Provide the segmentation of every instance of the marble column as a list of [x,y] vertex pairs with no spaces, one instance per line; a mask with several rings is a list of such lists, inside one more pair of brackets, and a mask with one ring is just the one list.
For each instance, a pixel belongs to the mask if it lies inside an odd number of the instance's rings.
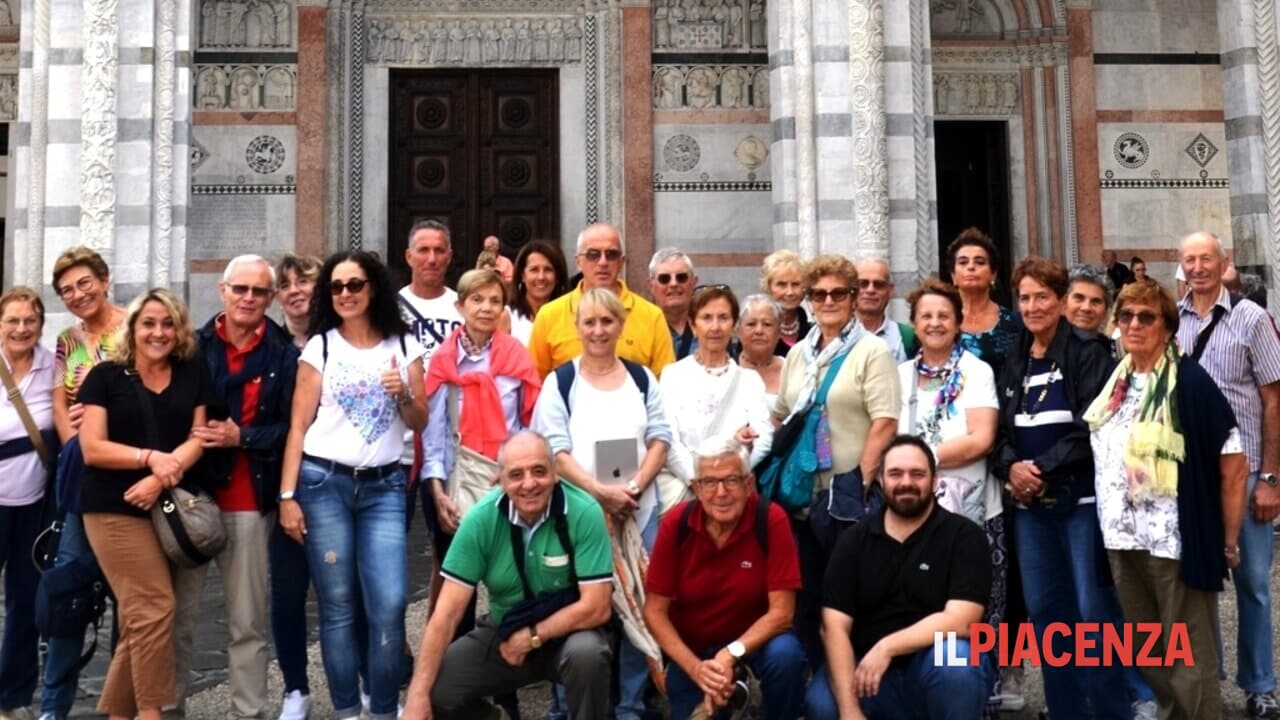
[[1280,261],[1280,88],[1280,46],[1277,41],[1277,0],[1218,0],[1218,17],[1224,89],[1224,113],[1230,181],[1230,204],[1234,262],[1240,268],[1262,274],[1269,290],[1269,305],[1274,312],[1280,310],[1280,274],[1273,270]]
[[909,280],[936,269],[936,216],[931,123],[932,109],[928,6],[925,0],[777,0],[769,3],[771,112],[774,131],[772,158],[775,247],[795,249],[806,257],[821,253],[838,253],[854,258],[874,257],[889,260],[894,271]]
[[[189,196],[188,145],[190,118],[190,4],[185,0],[157,0],[148,4],[107,0],[24,0],[22,7],[20,87],[17,136],[10,181],[14,186],[13,240],[16,253],[12,281],[42,288],[51,310],[62,309],[49,287],[49,271],[58,254],[72,245],[85,244],[99,251],[111,266],[115,300],[123,302],[150,285],[166,285],[183,294],[186,286],[186,210]],[[53,330],[69,319],[55,312],[48,327]]]

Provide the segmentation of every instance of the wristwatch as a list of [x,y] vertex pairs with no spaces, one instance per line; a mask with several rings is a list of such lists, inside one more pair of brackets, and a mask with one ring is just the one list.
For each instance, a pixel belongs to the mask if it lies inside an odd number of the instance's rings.
[[1262,473],[1259,477],[1260,480],[1265,483],[1274,488],[1280,486],[1280,481],[1274,473]]
[[535,650],[540,648],[543,643],[537,632],[536,625],[530,625],[529,628],[530,634],[530,647]]
[[736,661],[742,660],[746,653],[745,645],[739,640],[734,640],[727,645],[726,648],[732,658]]
[[1239,549],[1238,545],[1224,545],[1224,555],[1228,558],[1237,558],[1239,555]]
[[285,490],[287,491],[282,491],[278,494],[277,499],[278,502],[287,500],[291,500],[295,499],[295,494],[296,494],[294,490]]
[[626,489],[631,493],[636,494],[640,494],[641,489],[634,479],[629,479],[625,484]]

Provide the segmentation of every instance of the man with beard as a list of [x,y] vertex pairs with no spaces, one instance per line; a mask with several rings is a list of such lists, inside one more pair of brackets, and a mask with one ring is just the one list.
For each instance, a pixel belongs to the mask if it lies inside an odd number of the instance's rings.
[[934,633],[954,632],[958,638],[944,657],[969,657],[969,626],[981,620],[992,580],[990,553],[984,533],[977,525],[936,505],[933,495],[938,465],[927,444],[917,436],[899,435],[888,444],[880,462],[886,505],[884,512],[847,531],[835,546],[824,581],[823,636],[827,665],[815,673],[806,697],[806,717],[810,720],[880,718],[970,719],[981,717],[988,690],[984,667],[934,666]]

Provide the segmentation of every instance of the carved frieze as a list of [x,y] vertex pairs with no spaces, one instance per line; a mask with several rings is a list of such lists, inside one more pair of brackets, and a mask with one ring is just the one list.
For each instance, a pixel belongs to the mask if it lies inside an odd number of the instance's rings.
[[968,73],[934,72],[933,77],[935,115],[973,115],[1010,116],[1020,114],[1019,89],[1019,77],[1017,73]]
[[1047,67],[1065,64],[1067,59],[1067,48],[1065,38],[1049,43],[1044,43],[997,46],[966,46],[936,45],[931,49],[934,68],[1003,66],[1008,67]]
[[372,17],[368,22],[367,61],[374,63],[464,66],[570,64],[582,63],[584,40],[582,20],[574,16],[485,18],[468,16],[430,19],[391,17]]
[[198,65],[196,71],[196,91],[193,96],[194,107],[198,110],[222,110],[243,111],[266,110],[291,110],[296,108],[296,65]]
[[653,43],[655,51],[714,52],[763,50],[767,47],[765,0],[652,0]]
[[290,0],[200,0],[199,47],[203,49],[276,49],[291,48],[295,46],[294,2]]
[[653,70],[653,105],[655,109],[765,109],[769,108],[768,67],[760,65],[658,65]]
[[935,35],[959,34],[963,35],[1000,33],[999,20],[993,8],[989,8],[980,0],[935,0],[930,3],[932,19],[931,28]]

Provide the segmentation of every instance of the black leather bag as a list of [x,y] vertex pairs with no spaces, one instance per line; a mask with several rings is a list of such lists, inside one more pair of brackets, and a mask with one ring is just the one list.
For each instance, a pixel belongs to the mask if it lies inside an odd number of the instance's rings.
[[865,489],[860,468],[856,467],[851,471],[833,476],[831,486],[817,494],[810,508],[809,520],[812,531],[826,553],[830,554],[842,533],[849,528],[881,511],[885,504],[884,494],[878,482],[874,482]]
[[74,637],[82,635],[87,626],[99,623],[105,610],[109,589],[95,558],[91,554],[77,558],[66,564],[53,567],[43,572],[36,587],[35,618],[37,628],[44,637]]

